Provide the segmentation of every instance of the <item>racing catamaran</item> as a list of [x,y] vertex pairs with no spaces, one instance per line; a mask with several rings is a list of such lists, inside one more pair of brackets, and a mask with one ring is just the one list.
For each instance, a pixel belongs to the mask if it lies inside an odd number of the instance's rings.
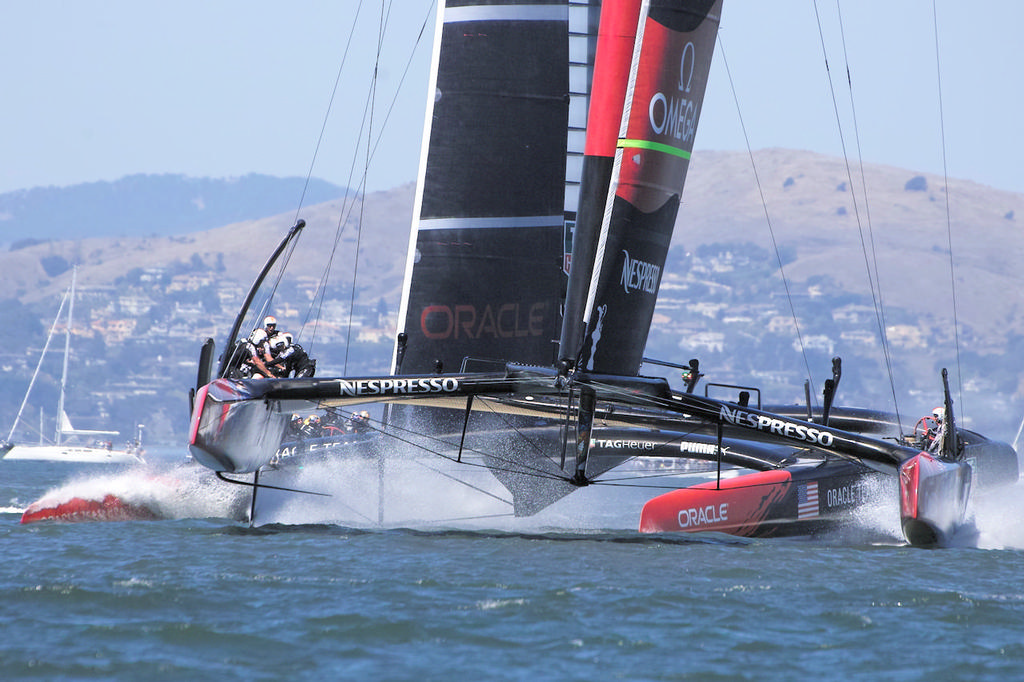
[[[971,491],[1018,478],[1014,449],[957,427],[946,379],[943,421],[925,438],[905,437],[896,419],[880,410],[833,407],[841,367],[837,359],[820,408],[771,408],[753,386],[714,386],[726,399],[696,394],[702,375],[696,359],[682,365],[684,386],[642,374],[644,350],[682,193],[721,16],[722,0],[618,0],[599,3],[448,0],[438,13],[423,147],[392,368],[389,375],[262,379],[229,378],[233,351],[272,304],[254,305],[266,276],[302,234],[303,221],[291,228],[254,284],[219,357],[211,339],[202,348],[188,445],[194,458],[226,481],[251,487],[250,524],[280,521],[282,508],[337,503],[328,520],[351,524],[388,522],[384,490],[404,470],[422,504],[409,513],[423,515],[465,500],[465,515],[537,515],[586,490],[619,486],[638,492],[639,501],[619,511],[640,532],[713,531],[756,537],[813,534],[853,522],[859,509],[881,496],[899,500],[900,522],[907,541],[916,545],[946,544],[967,521]],[[372,412],[370,433],[344,434],[317,450],[281,449],[292,414],[353,415]],[[376,495],[357,474],[377,471]]]

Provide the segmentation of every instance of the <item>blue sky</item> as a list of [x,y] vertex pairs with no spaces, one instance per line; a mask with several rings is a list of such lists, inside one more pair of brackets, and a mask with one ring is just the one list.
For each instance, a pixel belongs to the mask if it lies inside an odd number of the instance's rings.
[[[167,3],[107,0],[13,2],[5,1],[0,24],[0,160],[0,191],[116,179],[133,173],[181,173],[193,176],[228,177],[254,172],[280,176],[305,176],[313,161],[335,79],[341,69],[342,80],[312,174],[339,184],[350,184],[353,153],[360,167],[366,151],[354,148],[375,51],[380,2],[364,0],[352,46],[341,68],[358,1],[181,0]],[[975,3],[935,0],[938,16],[939,69],[931,0],[843,0],[841,9],[863,159],[941,175],[944,161],[950,175],[1024,193],[1021,69],[1024,59],[1016,41],[1024,20],[1024,3],[1013,0],[981,0]],[[856,154],[836,0],[805,0],[726,0],[720,36],[733,84],[717,51],[695,149],[746,150],[732,91],[734,85],[751,148],[782,147],[842,154],[835,112],[822,57],[822,40],[829,51],[837,101],[850,155]],[[413,62],[368,176],[369,189],[386,189],[416,179],[433,21],[431,15],[423,43],[413,52],[417,33],[428,15],[429,0],[395,0],[380,69],[374,127],[377,131],[411,54]],[[937,74],[941,73],[942,118]]]

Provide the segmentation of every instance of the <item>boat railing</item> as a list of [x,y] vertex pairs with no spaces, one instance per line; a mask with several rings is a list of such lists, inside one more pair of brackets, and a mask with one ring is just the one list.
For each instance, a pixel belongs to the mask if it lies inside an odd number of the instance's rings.
[[751,395],[756,396],[756,409],[762,409],[761,393],[760,389],[754,387],[730,384],[707,382],[705,385],[705,397],[714,398],[721,400],[724,398],[717,397],[711,394],[711,389],[723,389],[723,391],[735,391],[736,399],[732,401],[744,406],[750,405],[750,399]]

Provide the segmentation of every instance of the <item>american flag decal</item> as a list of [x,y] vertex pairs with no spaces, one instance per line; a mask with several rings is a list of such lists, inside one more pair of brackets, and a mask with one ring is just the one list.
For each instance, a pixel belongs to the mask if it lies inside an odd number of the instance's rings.
[[819,515],[818,488],[817,481],[805,484],[798,485],[798,519],[814,518]]

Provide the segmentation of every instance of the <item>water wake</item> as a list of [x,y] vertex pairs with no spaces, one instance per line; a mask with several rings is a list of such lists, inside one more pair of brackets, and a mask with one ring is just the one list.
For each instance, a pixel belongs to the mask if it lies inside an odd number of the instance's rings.
[[974,504],[974,515],[977,532],[976,547],[983,549],[1024,549],[1024,526],[1019,522],[1024,515],[1024,481],[1019,480],[1012,485],[987,490],[983,496],[978,496]]
[[222,484],[207,470],[187,465],[164,467],[143,465],[126,470],[106,475],[83,474],[46,493],[24,510],[23,522],[44,520],[67,521],[197,518],[221,517],[239,519],[244,515],[245,492]]

